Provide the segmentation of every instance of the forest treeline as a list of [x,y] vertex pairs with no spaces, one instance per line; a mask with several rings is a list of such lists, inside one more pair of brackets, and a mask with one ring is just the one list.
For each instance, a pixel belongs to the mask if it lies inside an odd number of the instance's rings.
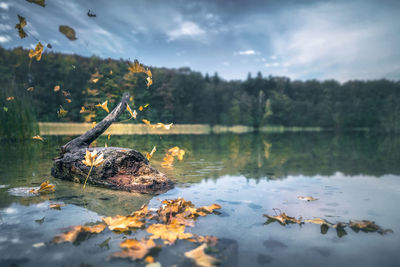
[[[175,123],[193,123],[229,125],[241,124],[256,127],[272,125],[305,127],[312,126],[330,128],[339,130],[348,128],[365,127],[384,131],[399,132],[400,126],[400,82],[387,80],[351,81],[342,84],[334,80],[320,81],[316,80],[300,81],[293,81],[285,77],[263,76],[259,73],[253,77],[249,74],[246,80],[228,81],[221,79],[217,73],[205,76],[188,68],[173,69],[150,67],[153,74],[153,84],[147,89],[145,76],[129,72],[127,60],[102,59],[98,57],[86,57],[56,53],[45,53],[40,61],[29,60],[28,51],[21,48],[10,50],[0,48],[0,85],[2,90],[0,102],[1,114],[0,118],[2,127],[7,116],[12,116],[12,101],[21,101],[19,109],[23,108],[39,121],[63,121],[84,122],[98,121],[106,115],[105,111],[94,106],[107,100],[110,109],[118,103],[123,92],[128,91],[134,96],[130,104],[133,109],[149,104],[139,115],[138,119],[147,119],[152,122]],[[62,107],[68,112],[65,117],[60,118],[57,112]],[[6,101],[9,96],[14,96],[16,100]],[[58,92],[53,91],[56,85],[61,86]],[[83,105],[87,112],[79,113]],[[128,112],[121,120],[130,118]]]

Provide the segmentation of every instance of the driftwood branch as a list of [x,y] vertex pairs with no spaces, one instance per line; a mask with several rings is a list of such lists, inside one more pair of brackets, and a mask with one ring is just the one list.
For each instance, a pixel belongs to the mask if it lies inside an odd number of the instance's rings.
[[120,103],[100,122],[96,126],[80,136],[72,140],[60,148],[62,154],[83,148],[88,148],[90,144],[109,128],[111,125],[126,109],[127,102],[129,101],[130,94],[126,92],[123,96]]

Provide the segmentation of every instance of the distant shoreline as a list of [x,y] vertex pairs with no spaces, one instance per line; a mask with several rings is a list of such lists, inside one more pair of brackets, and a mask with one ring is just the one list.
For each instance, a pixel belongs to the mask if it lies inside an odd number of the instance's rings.
[[[121,123],[113,123],[110,127],[104,134],[105,135],[111,134],[116,135],[148,135],[146,134],[155,135],[168,135],[191,134],[196,134],[200,135],[207,134],[236,133],[238,134],[255,132],[255,128],[249,126],[239,125],[230,126],[216,125],[213,126],[205,124],[175,124],[170,130],[160,129],[152,129],[143,124]],[[39,122],[40,135],[80,135],[92,128],[92,124],[90,123]],[[334,131],[330,128],[312,127],[295,127],[273,126],[263,126],[256,130],[259,132],[267,133],[290,132],[311,132]],[[369,131],[369,128],[352,128],[351,131]]]

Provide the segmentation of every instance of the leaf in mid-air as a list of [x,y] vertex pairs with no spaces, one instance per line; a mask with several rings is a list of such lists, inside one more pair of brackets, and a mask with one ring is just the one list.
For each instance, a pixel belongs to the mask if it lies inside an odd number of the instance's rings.
[[27,24],[25,17],[23,17],[19,15],[17,15],[19,20],[19,23],[15,25],[15,27],[18,31],[19,35],[21,39],[25,38],[27,35],[23,28],[24,28]]
[[146,78],[147,86],[148,87],[149,87],[153,84],[152,77],[148,77]]
[[8,97],[6,99],[7,101],[11,101],[15,99],[15,97],[13,96]]
[[152,234],[151,239],[163,239],[165,244],[173,244],[178,239],[187,239],[192,237],[194,236],[190,233],[185,233],[185,225],[181,225],[171,224],[167,225],[163,224],[152,224],[145,230],[149,233]]
[[139,111],[143,111],[144,107],[143,109],[143,106],[140,106],[139,109]]
[[57,113],[58,113],[58,117],[65,117],[68,112],[67,110],[63,109],[63,108],[61,105],[60,108]]
[[27,2],[36,4],[40,6],[45,7],[45,0],[26,0]]
[[108,100],[107,100],[101,104],[100,103],[96,105],[96,107],[100,107],[104,109],[108,114],[109,112],[109,110],[107,106],[108,102]]
[[136,119],[137,115],[137,114],[136,110],[132,111],[132,110],[128,104],[127,105],[127,109],[130,114],[132,118]]
[[151,152],[146,154],[147,161],[148,160],[150,160],[155,152],[156,152],[156,147],[154,146]]
[[68,98],[64,99],[67,101],[65,102],[71,103],[72,101],[72,100]]
[[86,150],[85,159],[81,162],[85,165],[91,167],[91,166],[98,167],[103,164],[104,160],[104,156],[102,153],[98,156],[97,157],[97,152],[95,149],[92,153],[88,150]]
[[129,68],[128,68],[130,72],[135,73],[144,73],[148,76],[146,79],[147,88],[148,87],[153,84],[152,79],[152,75],[151,70],[147,68],[147,69],[141,64],[139,62],[136,58],[133,63],[129,62],[128,61]]
[[42,44],[39,41],[35,48],[35,50],[31,49],[29,51],[29,58],[31,58],[35,57],[37,61],[40,61],[42,55],[43,49],[44,48]]
[[70,40],[72,41],[77,40],[75,30],[72,28],[66,25],[60,25],[59,27],[59,31],[63,34]]
[[44,141],[44,140],[40,135],[36,135],[32,137],[32,139],[37,140]]
[[291,217],[287,215],[287,214],[283,212],[278,215],[274,216],[266,214],[263,215],[268,218],[268,221],[264,224],[268,224],[275,221],[279,222],[282,225],[286,225],[290,223],[300,224],[304,223],[302,222],[302,218],[296,219],[295,217]]
[[219,262],[219,260],[214,257],[208,255],[203,251],[207,248],[207,244],[204,243],[195,249],[189,251],[184,253],[185,257],[189,258],[195,261],[196,265],[196,266],[207,267],[212,267],[216,266]]
[[54,88],[54,92],[56,92],[60,90],[60,86],[58,85],[57,84]]
[[26,90],[29,92],[30,92],[34,91],[34,87],[30,87]]

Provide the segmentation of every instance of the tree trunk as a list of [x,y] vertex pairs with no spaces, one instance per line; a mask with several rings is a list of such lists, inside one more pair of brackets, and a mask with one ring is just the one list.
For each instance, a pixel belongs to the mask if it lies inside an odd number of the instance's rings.
[[126,106],[129,99],[129,93],[125,93],[122,98],[121,102],[99,123],[92,129],[62,146],[60,156],[54,160],[54,165],[51,172],[53,177],[81,183],[83,184],[89,172],[90,168],[82,163],[87,149],[91,151],[95,150],[104,155],[104,163],[98,167],[94,167],[88,178],[88,183],[118,190],[123,190],[133,192],[158,194],[166,191],[173,187],[173,183],[166,175],[151,167],[147,159],[139,152],[132,149],[111,147],[89,148],[89,145],[98,137],[126,110]]

